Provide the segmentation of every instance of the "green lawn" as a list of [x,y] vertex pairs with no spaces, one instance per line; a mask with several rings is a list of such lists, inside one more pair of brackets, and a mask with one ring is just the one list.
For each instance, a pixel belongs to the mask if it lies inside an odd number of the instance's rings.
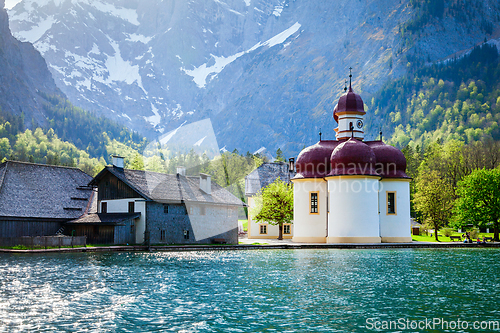
[[[412,235],[412,240],[414,241],[429,242],[436,242],[434,236],[430,236],[422,235],[418,236]],[[437,235],[440,237],[438,237],[440,242],[451,242],[450,238],[446,237],[442,235]],[[493,233],[480,233],[480,238],[487,237],[493,237]],[[463,235],[463,233],[453,232],[453,236]],[[459,242],[457,241],[455,240],[455,242]]]

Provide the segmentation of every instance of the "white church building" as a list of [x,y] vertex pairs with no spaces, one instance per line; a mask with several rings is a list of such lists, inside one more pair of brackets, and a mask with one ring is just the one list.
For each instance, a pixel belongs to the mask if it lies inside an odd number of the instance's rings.
[[296,174],[292,181],[294,185],[294,231],[292,240],[296,242],[343,243],[411,242],[410,207],[410,179],[406,174],[406,159],[401,151],[380,141],[364,141],[363,120],[365,114],[363,101],[359,95],[355,94],[350,83],[348,91],[341,96],[334,110],[333,115],[338,124],[336,131],[336,140],[321,140],[315,144],[302,150],[296,161]]

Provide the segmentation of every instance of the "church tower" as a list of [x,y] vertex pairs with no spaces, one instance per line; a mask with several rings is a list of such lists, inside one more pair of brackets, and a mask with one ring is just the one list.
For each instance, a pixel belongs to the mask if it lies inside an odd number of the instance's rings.
[[[335,134],[337,140],[343,140],[353,138],[360,140],[364,140],[364,114],[365,114],[363,101],[359,95],[355,94],[352,88],[351,83],[352,73],[349,76],[349,90],[340,97],[338,103],[335,107],[333,113],[334,118],[338,125],[335,129],[336,135]],[[345,90],[347,90],[346,86]]]
[[364,105],[360,96],[354,93],[350,81],[348,88],[346,83],[345,92],[339,99],[332,115],[339,125],[335,130],[336,140],[325,140],[320,138],[319,142],[302,150],[296,160],[296,174],[292,181],[294,185],[294,242],[327,243],[396,243],[411,242],[410,225],[410,179],[406,174],[406,160],[404,154],[398,149],[379,140],[364,141]]

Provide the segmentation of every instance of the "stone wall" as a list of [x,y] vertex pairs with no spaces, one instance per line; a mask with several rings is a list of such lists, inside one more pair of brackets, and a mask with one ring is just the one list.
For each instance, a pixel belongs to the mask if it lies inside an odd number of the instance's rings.
[[41,237],[0,237],[0,246],[8,246],[6,247],[16,246],[20,245],[32,248],[37,247],[52,247],[75,246],[86,246],[86,237],[84,236],[75,237],[67,236],[43,236]]
[[165,213],[165,205],[157,202],[147,202],[146,212],[147,216],[147,230],[149,234],[151,244],[207,244],[222,239],[229,244],[237,244],[238,240],[237,229],[238,215],[237,207],[232,207],[220,205],[195,204],[189,203],[187,205],[173,204],[168,204],[168,213]]

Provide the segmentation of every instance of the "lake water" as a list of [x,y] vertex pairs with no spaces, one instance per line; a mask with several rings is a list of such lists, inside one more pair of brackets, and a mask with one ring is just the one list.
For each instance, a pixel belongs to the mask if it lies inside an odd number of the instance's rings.
[[[437,249],[349,250],[324,249],[320,250],[265,250],[208,252],[96,253],[25,255],[0,254],[0,332],[301,332],[362,332],[389,331],[418,332],[427,331],[470,332],[495,330],[485,328],[489,321],[500,321],[498,292],[500,288],[500,251],[496,249]],[[393,325],[391,329],[375,330],[384,325]],[[448,321],[448,327],[438,324],[437,320]],[[477,321],[477,327],[483,326],[484,330],[472,329]]]

